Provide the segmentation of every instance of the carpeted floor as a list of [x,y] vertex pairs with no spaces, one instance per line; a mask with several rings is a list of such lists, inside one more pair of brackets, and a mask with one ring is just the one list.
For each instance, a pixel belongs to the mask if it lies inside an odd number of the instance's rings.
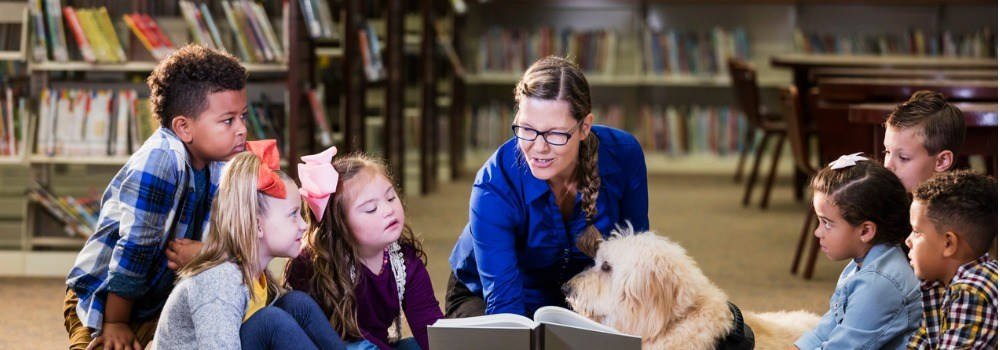
[[[678,241],[699,264],[708,277],[729,294],[731,300],[746,310],[767,311],[786,309],[804,309],[819,313],[825,311],[828,299],[843,263],[829,261],[820,255],[814,280],[806,281],[789,273],[789,267],[806,204],[793,202],[788,178],[780,178],[773,194],[771,208],[765,211],[739,206],[743,186],[733,183],[728,173],[712,175],[685,173],[681,174],[650,174],[649,181],[651,226],[657,231]],[[62,280],[0,278],[0,298],[5,306],[0,308],[0,349],[48,349],[65,348],[66,342],[61,307],[64,288]],[[429,196],[408,198],[408,223],[422,236],[430,259],[429,268],[438,298],[442,302],[449,269],[447,259],[456,237],[466,223],[471,178],[441,185],[438,192]]]

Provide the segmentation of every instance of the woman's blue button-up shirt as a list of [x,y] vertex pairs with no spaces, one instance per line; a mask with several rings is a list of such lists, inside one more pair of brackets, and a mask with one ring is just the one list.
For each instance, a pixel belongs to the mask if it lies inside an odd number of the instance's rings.
[[[469,222],[458,239],[449,260],[457,279],[473,292],[482,294],[487,305],[486,314],[509,313],[530,315],[540,306],[566,304],[560,289],[562,284],[594,262],[575,247],[575,240],[587,225],[578,193],[572,216],[565,222],[547,182],[533,177],[517,145],[517,140],[513,138],[500,147],[478,172],[471,195]],[[623,131],[595,124],[591,130],[599,137],[598,165],[601,182],[594,225],[606,236],[617,226],[631,223],[637,231],[648,230],[648,199],[646,166],[641,146],[633,136]]]

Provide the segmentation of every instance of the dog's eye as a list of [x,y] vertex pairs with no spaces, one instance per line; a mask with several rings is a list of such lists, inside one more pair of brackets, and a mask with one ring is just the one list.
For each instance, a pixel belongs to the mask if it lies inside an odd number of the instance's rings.
[[608,262],[604,261],[601,266],[601,270],[604,272],[610,272],[612,269],[611,265]]

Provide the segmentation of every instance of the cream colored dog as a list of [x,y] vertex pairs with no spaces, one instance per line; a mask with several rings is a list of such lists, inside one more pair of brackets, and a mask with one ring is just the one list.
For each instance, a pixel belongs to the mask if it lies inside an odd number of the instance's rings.
[[[667,238],[651,232],[635,234],[628,228],[615,233],[611,239],[600,243],[596,253],[594,266],[571,279],[566,286],[568,304],[582,315],[626,333],[641,336],[644,349],[714,349],[717,341],[727,335],[733,327],[733,315],[728,307],[726,294],[711,282],[702,272],[681,246]],[[753,330],[757,349],[788,349],[800,335],[816,326],[820,317],[807,311],[756,313],[743,312],[745,321]]]

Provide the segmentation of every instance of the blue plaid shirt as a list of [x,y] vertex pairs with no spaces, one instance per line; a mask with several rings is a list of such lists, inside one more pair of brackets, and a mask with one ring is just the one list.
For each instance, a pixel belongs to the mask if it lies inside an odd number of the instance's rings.
[[[87,241],[77,257],[66,283],[78,296],[77,312],[83,324],[99,333],[102,326],[107,293],[111,292],[134,301],[131,320],[145,320],[155,317],[160,311],[174,284],[174,272],[167,267],[165,245],[170,238],[204,238],[210,212],[197,219],[193,217],[196,210],[194,169],[189,162],[189,154],[182,141],[169,129],[160,128],[133,154],[107,187],[102,198],[101,209],[96,231]],[[210,182],[207,200],[211,201],[215,195],[223,162],[211,162],[208,166]],[[202,232],[196,237],[187,228],[196,219],[201,221]]]

